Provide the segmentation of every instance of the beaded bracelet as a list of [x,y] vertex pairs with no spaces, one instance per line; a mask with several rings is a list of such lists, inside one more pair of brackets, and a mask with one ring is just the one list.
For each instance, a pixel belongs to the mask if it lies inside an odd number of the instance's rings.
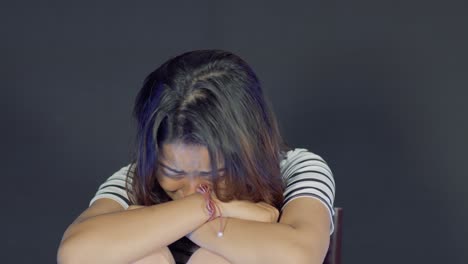
[[197,192],[201,193],[205,199],[206,204],[206,208],[208,212],[210,217],[207,221],[211,221],[217,218],[219,218],[220,226],[219,230],[217,234],[218,238],[223,236],[223,220],[221,211],[219,207],[212,198],[211,193],[213,192],[212,191],[209,186],[202,184],[200,184],[197,188]]

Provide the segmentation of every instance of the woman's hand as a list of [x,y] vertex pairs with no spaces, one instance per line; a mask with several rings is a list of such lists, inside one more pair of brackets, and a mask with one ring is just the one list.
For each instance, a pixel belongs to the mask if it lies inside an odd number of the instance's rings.
[[279,211],[274,207],[264,202],[260,202],[256,203],[248,201],[240,201],[236,200],[226,203],[216,200],[216,201],[220,208],[223,217],[237,218],[239,219],[270,223],[274,223],[278,221],[279,215]]
[[[215,198],[215,201],[218,205],[221,211],[223,217],[228,217],[261,222],[273,223],[278,221],[279,215],[279,211],[274,207],[264,202],[260,202],[256,203],[248,201],[240,201],[236,200],[229,202],[221,202]],[[131,210],[138,209],[146,207],[141,205],[131,205],[125,210]]]

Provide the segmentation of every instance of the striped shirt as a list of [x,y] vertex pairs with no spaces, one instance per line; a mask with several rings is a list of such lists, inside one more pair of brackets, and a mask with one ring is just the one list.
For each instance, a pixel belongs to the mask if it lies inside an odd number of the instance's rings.
[[[284,201],[282,209],[290,202],[295,199],[302,197],[308,197],[318,199],[328,209],[330,218],[330,234],[334,231],[333,218],[334,212],[333,208],[335,193],[335,183],[333,175],[327,163],[319,156],[303,148],[297,148],[287,152],[284,158],[280,163],[281,174],[286,187],[284,193]],[[127,165],[116,172],[111,176],[101,185],[89,204],[90,206],[95,201],[101,198],[108,198],[117,202],[127,209],[130,204],[130,200],[127,193],[126,186],[127,175],[130,165]]]

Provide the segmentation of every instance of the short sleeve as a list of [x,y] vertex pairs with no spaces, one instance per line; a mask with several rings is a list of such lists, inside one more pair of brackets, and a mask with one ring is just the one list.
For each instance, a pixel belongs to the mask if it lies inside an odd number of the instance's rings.
[[[99,199],[104,198],[108,198],[113,200],[117,202],[122,205],[126,210],[131,203],[128,196],[126,183],[128,180],[131,184],[131,178],[126,176],[134,173],[133,167],[129,164],[116,172],[107,179],[104,183],[100,185],[94,197],[90,200],[89,207],[94,202]],[[129,174],[129,170],[131,170]]]
[[280,164],[282,176],[286,186],[284,193],[284,199],[283,208],[291,201],[300,197],[308,197],[318,199],[328,209],[330,217],[330,234],[332,234],[334,230],[333,219],[334,213],[335,183],[332,172],[323,158],[305,149],[296,149],[287,152],[285,159],[282,160]]

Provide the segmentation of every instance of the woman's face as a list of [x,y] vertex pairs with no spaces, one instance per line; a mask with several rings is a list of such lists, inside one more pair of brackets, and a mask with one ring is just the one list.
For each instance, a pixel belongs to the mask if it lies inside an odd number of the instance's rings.
[[[206,147],[198,145],[188,145],[181,143],[176,143],[172,144],[163,144],[161,151],[161,155],[158,166],[157,179],[160,185],[173,200],[176,200],[192,194],[196,192],[197,188],[200,184],[206,184],[212,187],[211,176],[211,165],[208,151]],[[222,162],[218,162],[218,174],[221,175],[224,173],[224,165]]]

